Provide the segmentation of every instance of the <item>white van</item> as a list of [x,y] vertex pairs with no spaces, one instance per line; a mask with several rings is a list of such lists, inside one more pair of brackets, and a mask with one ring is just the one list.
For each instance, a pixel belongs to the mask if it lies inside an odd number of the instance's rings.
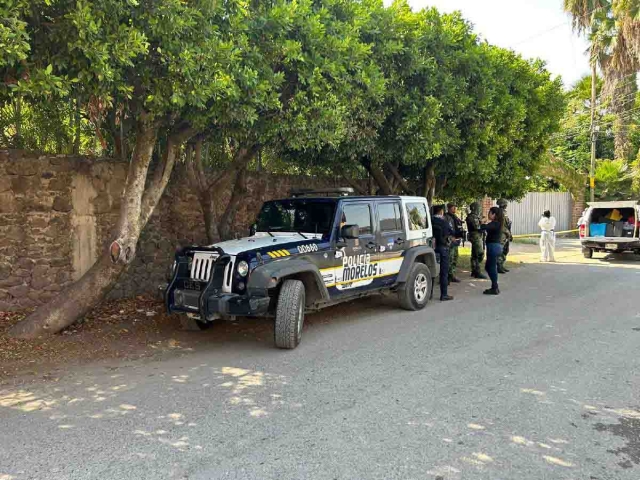
[[592,258],[594,252],[604,252],[621,253],[630,250],[640,255],[640,201],[611,201],[609,202],[591,202],[580,221],[579,232],[582,249],[585,258]]

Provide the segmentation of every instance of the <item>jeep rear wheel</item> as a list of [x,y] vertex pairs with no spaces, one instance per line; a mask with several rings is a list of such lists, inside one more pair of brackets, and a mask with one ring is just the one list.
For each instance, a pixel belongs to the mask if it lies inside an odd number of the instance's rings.
[[274,334],[276,347],[284,349],[293,349],[299,344],[301,339],[304,320],[305,298],[305,288],[303,282],[296,280],[285,280],[283,283],[279,293],[276,311]]
[[431,297],[433,282],[430,270],[425,264],[419,263],[415,263],[412,268],[405,284],[398,289],[398,294],[400,306],[404,309],[413,311],[423,309],[427,304]]
[[584,258],[591,259],[593,256],[593,249],[589,248],[585,248],[582,250]]

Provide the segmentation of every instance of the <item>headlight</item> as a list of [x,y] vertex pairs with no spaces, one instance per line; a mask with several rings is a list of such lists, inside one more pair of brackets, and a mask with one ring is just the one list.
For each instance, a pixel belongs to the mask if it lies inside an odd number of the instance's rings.
[[239,275],[243,277],[247,276],[247,275],[249,271],[249,266],[247,262],[245,261],[240,261],[237,266],[237,271]]

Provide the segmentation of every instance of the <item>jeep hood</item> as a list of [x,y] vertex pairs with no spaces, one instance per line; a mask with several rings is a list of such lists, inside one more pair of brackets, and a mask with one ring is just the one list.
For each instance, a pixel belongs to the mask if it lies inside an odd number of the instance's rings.
[[314,234],[304,233],[305,238],[300,234],[291,232],[281,233],[272,232],[272,236],[264,232],[258,232],[256,235],[240,239],[221,242],[208,246],[222,249],[224,253],[231,255],[236,255],[243,252],[262,249],[275,249],[280,248],[284,245],[311,243],[318,240],[323,236],[320,234]]

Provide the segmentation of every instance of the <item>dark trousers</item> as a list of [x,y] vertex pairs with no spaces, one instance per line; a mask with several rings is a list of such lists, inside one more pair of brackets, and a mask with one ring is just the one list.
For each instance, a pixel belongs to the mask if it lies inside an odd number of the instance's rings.
[[440,274],[439,272],[440,290],[441,296],[445,296],[448,295],[449,269],[449,248],[442,247],[438,247],[436,250],[440,257]]
[[486,258],[485,269],[491,280],[492,285],[492,289],[498,289],[498,259],[502,253],[502,245],[498,243],[490,243],[486,245]]

